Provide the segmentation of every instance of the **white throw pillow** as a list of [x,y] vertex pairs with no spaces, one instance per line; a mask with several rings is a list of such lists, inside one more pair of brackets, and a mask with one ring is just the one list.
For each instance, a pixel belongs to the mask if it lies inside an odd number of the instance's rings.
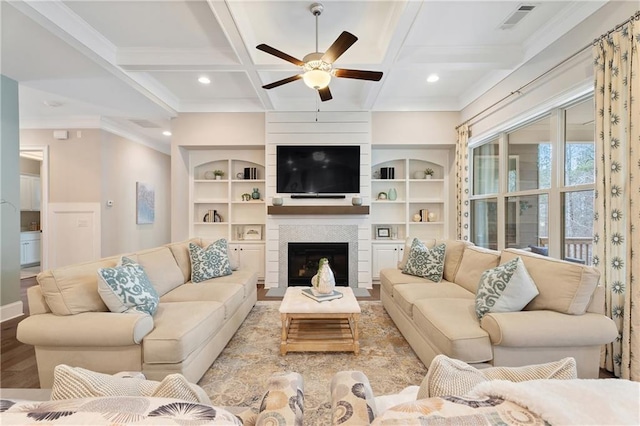
[[411,247],[408,259],[404,269],[402,271],[403,273],[426,278],[434,282],[441,282],[444,269],[445,244],[440,244],[430,249],[418,239],[414,237]]
[[143,268],[138,264],[126,257],[122,257],[120,265],[112,268],[99,268],[97,272],[98,278],[98,291],[100,296],[111,312],[122,313],[145,313],[152,315],[156,312],[159,301],[159,296],[155,289],[150,282]]
[[231,275],[232,273],[228,256],[228,247],[226,239],[219,239],[211,244],[205,249],[193,243],[189,243],[189,251],[191,263],[191,282],[197,283],[221,276]]
[[529,302],[539,294],[538,290],[534,282],[529,275],[523,262],[520,257],[518,257],[508,262],[487,270],[483,273],[478,286],[475,305],[476,313],[480,320],[488,312],[513,312],[522,310]]

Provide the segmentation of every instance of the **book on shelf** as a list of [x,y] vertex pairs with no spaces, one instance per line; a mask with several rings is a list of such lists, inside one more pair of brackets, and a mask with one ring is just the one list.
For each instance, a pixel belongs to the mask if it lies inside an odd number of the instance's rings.
[[307,288],[302,290],[302,294],[310,298],[319,302],[327,301],[341,298],[343,295],[342,293],[335,290],[332,291],[332,293],[324,294],[317,295],[312,292],[311,288]]

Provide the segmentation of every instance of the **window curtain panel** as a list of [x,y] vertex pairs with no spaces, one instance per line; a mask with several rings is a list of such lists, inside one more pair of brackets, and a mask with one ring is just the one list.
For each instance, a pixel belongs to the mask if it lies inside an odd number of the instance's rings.
[[469,158],[468,143],[469,133],[468,124],[462,124],[457,128],[458,134],[456,149],[456,188],[457,238],[460,240],[469,241],[470,226],[469,223],[470,216],[469,212],[470,208],[469,195]]
[[593,50],[595,81],[596,133],[596,208],[594,226],[594,253],[593,264],[601,271],[601,278],[606,290],[605,306],[606,314],[614,320],[619,330],[618,338],[606,347],[601,366],[622,378],[640,381],[640,260],[640,59],[639,54],[640,24],[640,14],[636,14],[630,21],[594,42]]

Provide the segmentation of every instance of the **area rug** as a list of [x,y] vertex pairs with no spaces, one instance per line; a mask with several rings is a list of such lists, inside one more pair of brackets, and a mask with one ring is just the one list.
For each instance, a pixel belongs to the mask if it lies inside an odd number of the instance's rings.
[[380,302],[360,301],[362,311],[359,322],[360,354],[342,352],[330,353],[290,353],[281,357],[279,350],[281,327],[278,301],[259,301],[255,306],[237,332],[209,370],[198,383],[209,395],[214,405],[258,407],[266,387],[267,378],[273,373],[291,371],[300,373],[304,378],[305,408],[305,425],[329,425],[331,419],[330,382],[335,373],[342,370],[359,370],[368,375],[375,396],[395,393],[410,385],[419,385],[426,373],[426,369],[398,330]]

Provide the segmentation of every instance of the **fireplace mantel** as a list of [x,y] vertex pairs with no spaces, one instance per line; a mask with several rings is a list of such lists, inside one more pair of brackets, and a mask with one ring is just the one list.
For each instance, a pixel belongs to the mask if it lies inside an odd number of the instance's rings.
[[344,205],[328,206],[324,205],[320,206],[313,206],[306,205],[302,206],[269,206],[267,211],[269,215],[369,215],[369,206],[352,206]]

